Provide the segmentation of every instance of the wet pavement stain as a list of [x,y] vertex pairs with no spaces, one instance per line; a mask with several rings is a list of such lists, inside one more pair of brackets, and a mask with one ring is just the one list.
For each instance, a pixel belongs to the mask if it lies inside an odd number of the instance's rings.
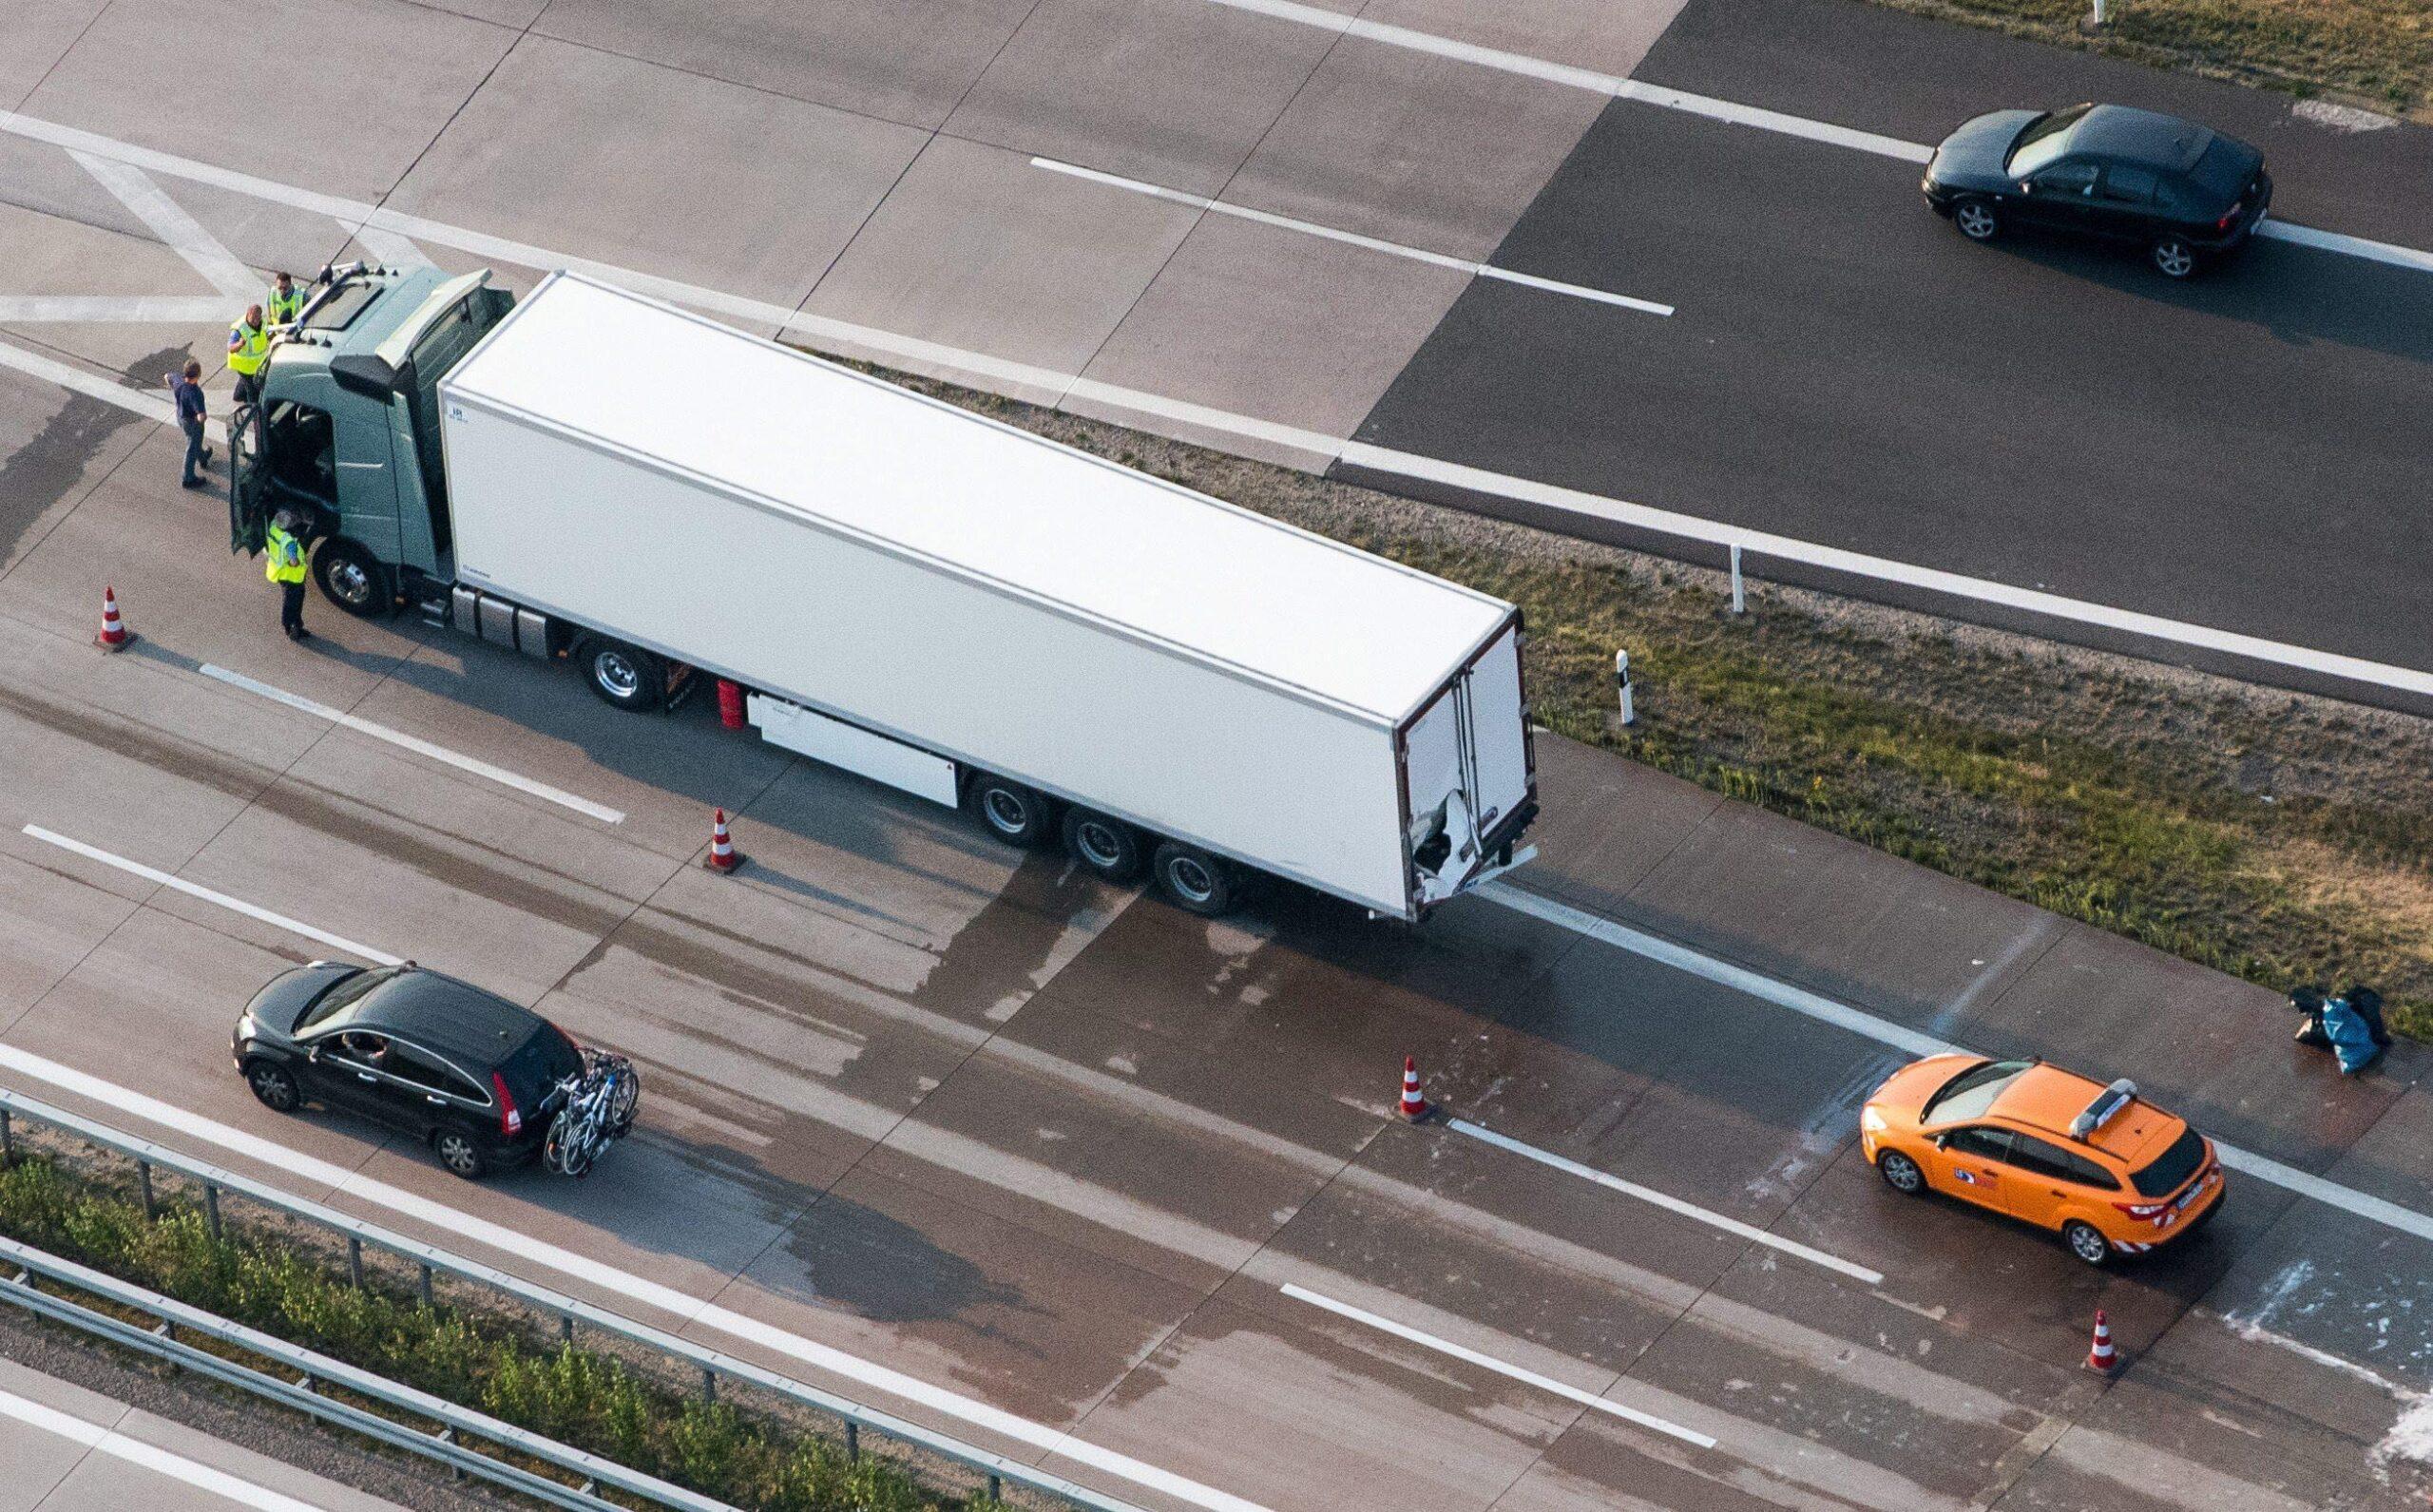
[[1102,909],[1104,898],[1097,879],[1057,852],[1037,851],[1026,853],[1000,890],[955,933],[910,1001],[919,1006],[961,1018],[984,1018],[1033,993],[1056,948],[1086,913]]
[[948,1320],[985,1337],[1003,1341],[1000,1327],[974,1316],[986,1311],[1043,1316],[1044,1311],[1028,1303],[1019,1289],[990,1280],[979,1266],[933,1242],[916,1227],[872,1207],[833,1194],[817,1201],[787,1235],[786,1249],[802,1266],[803,1290],[821,1304],[845,1309],[868,1320],[894,1326]]
[[[71,394],[40,431],[0,462],[0,564],[11,563],[27,532],[81,482],[86,471],[110,439],[130,425],[151,423],[129,411],[84,394]],[[130,384],[147,392],[158,392],[162,374],[182,364],[190,354],[185,348],[165,348],[132,363],[124,374]]]

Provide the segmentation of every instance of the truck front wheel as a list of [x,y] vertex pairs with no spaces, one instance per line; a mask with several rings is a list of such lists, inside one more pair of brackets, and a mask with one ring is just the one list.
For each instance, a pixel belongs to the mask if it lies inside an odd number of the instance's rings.
[[588,638],[578,645],[574,659],[596,695],[613,707],[631,712],[647,712],[660,706],[664,697],[667,679],[666,662],[655,654],[607,638]]
[[395,593],[388,568],[360,545],[345,537],[333,537],[322,543],[313,560],[313,572],[325,598],[348,614],[369,620],[386,619],[395,608]]
[[1159,845],[1152,861],[1153,877],[1160,892],[1182,909],[1200,916],[1213,917],[1229,912],[1236,903],[1238,889],[1236,874],[1229,864],[1196,848],[1173,842]]
[[984,773],[973,779],[968,797],[971,808],[989,833],[1008,845],[1025,849],[1040,846],[1052,832],[1054,826],[1049,800],[1033,788]]
[[1090,871],[1107,881],[1119,884],[1131,883],[1140,873],[1146,859],[1140,834],[1131,824],[1093,811],[1074,806],[1066,812],[1062,828],[1065,849]]

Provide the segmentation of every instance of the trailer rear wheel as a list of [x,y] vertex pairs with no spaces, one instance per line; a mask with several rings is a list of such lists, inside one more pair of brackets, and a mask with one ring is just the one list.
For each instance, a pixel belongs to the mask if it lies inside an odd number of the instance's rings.
[[1151,869],[1159,890],[1173,903],[1191,913],[1213,918],[1230,911],[1237,899],[1237,880],[1234,869],[1227,863],[1193,847],[1168,841],[1156,848]]
[[1055,830],[1050,803],[1045,795],[1025,785],[984,773],[973,779],[967,798],[971,808],[990,833],[1009,845],[1025,849],[1040,846]]
[[646,712],[658,708],[664,699],[668,670],[663,660],[653,653],[606,638],[587,638],[577,646],[574,658],[595,694],[613,707],[633,712]]
[[1139,875],[1146,859],[1140,833],[1129,823],[1077,806],[1066,811],[1062,829],[1064,848],[1091,872],[1111,883],[1127,884]]

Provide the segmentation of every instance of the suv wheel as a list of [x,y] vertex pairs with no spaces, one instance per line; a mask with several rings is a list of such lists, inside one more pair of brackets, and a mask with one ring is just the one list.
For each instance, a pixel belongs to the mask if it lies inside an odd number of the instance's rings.
[[2193,275],[2197,265],[2197,255],[2194,248],[2185,238],[2175,235],[2168,235],[2155,241],[2151,250],[2151,258],[2155,269],[2168,278],[2184,279]]
[[2074,1219],[2065,1224],[2061,1232],[2064,1242],[2074,1255],[2088,1265],[2098,1267],[2105,1265],[2113,1258],[2113,1245],[2100,1232],[2088,1223]]
[[489,1163],[480,1147],[468,1136],[456,1130],[442,1130],[432,1137],[432,1148],[439,1160],[451,1174],[468,1180],[477,1180],[488,1173]]
[[1973,241],[1985,242],[1994,239],[2001,230],[2000,219],[1993,205],[1988,201],[1972,198],[1961,200],[1954,207],[1953,214],[1954,222],[1963,235]]
[[301,1103],[300,1091],[292,1074],[285,1068],[271,1062],[257,1060],[248,1063],[245,1072],[248,1087],[263,1105],[278,1113],[293,1113]]
[[1880,1176],[1887,1185],[1902,1195],[1915,1196],[1923,1192],[1926,1185],[1922,1170],[1912,1158],[1899,1151],[1886,1150],[1878,1157],[1877,1167]]

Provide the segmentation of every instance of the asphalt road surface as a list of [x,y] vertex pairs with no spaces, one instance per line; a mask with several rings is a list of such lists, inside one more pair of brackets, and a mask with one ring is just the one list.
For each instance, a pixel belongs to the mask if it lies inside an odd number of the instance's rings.
[[[1213,925],[988,844],[960,819],[719,731],[707,708],[642,720],[601,708],[568,677],[415,624],[347,622],[316,599],[311,645],[284,642],[258,565],[230,559],[219,502],[177,488],[174,437],[122,392],[218,340],[208,323],[52,297],[231,299],[211,270],[316,265],[349,245],[333,196],[420,218],[371,228],[360,250],[533,274],[546,253],[594,258],[751,302],[1029,364],[1009,388],[1085,371],[1067,402],[1120,412],[1150,393],[1340,436],[1404,393],[1493,297],[1456,269],[1033,168],[1030,153],[1206,195],[1457,258],[1619,233],[1548,211],[1602,173],[1630,104],[1202,2],[972,6],[911,37],[891,10],[491,4],[480,19],[380,0],[336,9],[225,0],[174,30],[139,10],[56,0],[6,37],[0,93],[22,116],[0,141],[1,342],[59,368],[0,374],[0,1076],[28,1090],[1161,1508],[2073,1507],[2421,1505],[2433,1337],[2433,1246],[2410,1229],[2251,1179],[2201,1239],[2108,1278],[1994,1218],[1887,1194],[1854,1154],[1853,1104],[1898,1056],[1878,1039],[1616,947],[1594,926],[1625,904],[1689,939],[1718,920],[1766,919],[1770,951],[1846,961],[1845,995],[1917,1032],[2157,1071],[2209,1128],[2423,1218],[2427,1093],[2402,1076],[2299,1082],[2222,1028],[2252,992],[2192,968],[2153,981],[2154,1012],[2117,1014],[2105,941],[1957,888],[1838,888],[1783,856],[1819,844],[1549,740],[1539,889],[1570,901],[1552,916],[1473,898],[1406,932],[1292,896]],[[327,947],[280,918],[474,979],[644,1064],[643,1126],[584,1184],[524,1175],[476,1188],[344,1118],[268,1115],[226,1065],[228,1025],[263,979]],[[1886,230],[1824,260],[1739,250],[1703,220],[1701,258],[1645,246],[1597,284],[1679,305],[1670,318],[1574,298],[1563,330],[1508,329],[1559,370],[1613,333],[1596,380],[1620,383],[1649,343],[1682,344],[1677,379],[1817,424],[1689,348],[1690,333],[1766,352],[1716,273],[1745,269],[1740,299],[1854,301],[1867,258],[1938,256],[1992,281],[2110,286],[2055,255],[1946,245],[1892,174]],[[1878,173],[1789,137],[1724,141],[1669,117],[1632,127],[1642,159],[1769,177],[1811,219],[1855,218]],[[1537,7],[1488,24],[1409,0],[1377,17],[1628,72],[1671,9]],[[623,813],[611,822],[215,680],[220,666]],[[1405,1052],[1459,1116],[1641,1188],[1621,1191],[1389,1108]],[[316,64],[259,96],[214,87],[270,34]],[[2110,1383],[2079,1368],[2092,1308],[2108,1308],[2132,1368]],[[698,865],[709,806],[738,813],[739,878]],[[105,581],[144,640],[116,659],[88,646]],[[1576,442],[1562,407],[1532,464],[1619,465]],[[1969,311],[2065,360],[2068,343],[1990,300]],[[2232,335],[2247,327],[2116,288],[2105,298]],[[24,833],[28,824],[182,880],[183,891]],[[152,160],[140,183],[115,169],[141,147],[254,176],[241,182]],[[1849,388],[1809,335],[1766,355]],[[1755,467],[1770,444],[1707,432],[1715,466]],[[1864,457],[1784,458],[1866,493]],[[1958,278],[1900,270],[1913,298],[1964,299]],[[1446,413],[1431,447],[1491,436],[1471,413]],[[1912,524],[1914,547],[1997,548]],[[27,120],[87,131],[82,162]],[[1647,182],[1650,216],[1704,202]],[[2106,565],[2055,530],[2055,561]]]

